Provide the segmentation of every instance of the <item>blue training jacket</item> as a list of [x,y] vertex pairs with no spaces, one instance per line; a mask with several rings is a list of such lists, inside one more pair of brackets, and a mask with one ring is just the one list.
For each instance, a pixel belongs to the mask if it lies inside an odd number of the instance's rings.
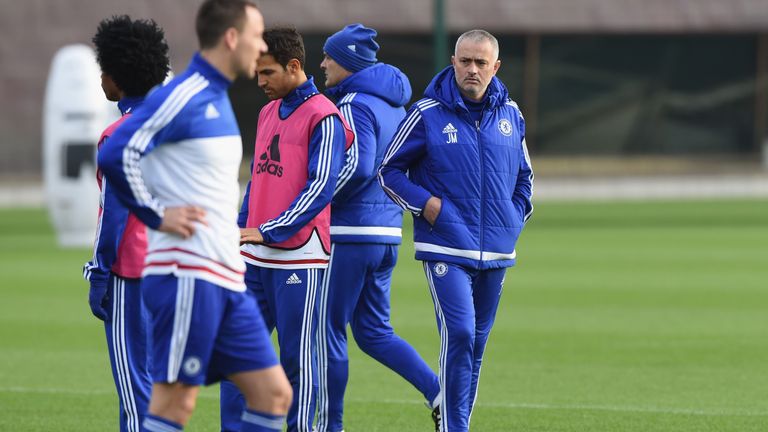
[[[414,215],[414,243],[417,260],[449,262],[480,270],[513,266],[515,262],[515,245],[522,228],[532,212],[531,198],[533,174],[525,142],[525,127],[523,118],[515,102],[508,98],[508,91],[495,76],[488,87],[486,103],[479,125],[472,120],[459,92],[452,67],[447,67],[434,78],[425,91],[425,97],[412,106],[389,147],[379,172],[379,180],[389,197]],[[431,195],[442,199],[441,211],[432,227],[422,215],[422,211]]]
[[347,150],[345,166],[340,174],[332,204],[331,236],[333,242],[395,244],[401,243],[402,210],[387,197],[376,179],[377,170],[383,159],[387,146],[392,139],[399,123],[405,116],[404,105],[410,100],[412,93],[408,77],[394,66],[379,63],[351,75],[325,92],[336,100],[340,111],[355,133],[355,139],[351,147]]

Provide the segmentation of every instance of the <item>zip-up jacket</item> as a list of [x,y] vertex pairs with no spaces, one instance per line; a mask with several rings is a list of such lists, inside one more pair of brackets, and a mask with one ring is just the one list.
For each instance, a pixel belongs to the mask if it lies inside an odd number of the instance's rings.
[[355,133],[355,140],[346,153],[346,163],[339,177],[332,205],[331,236],[334,242],[359,243],[400,244],[402,235],[402,210],[386,196],[376,178],[377,170],[383,160],[385,151],[405,113],[404,105],[410,100],[412,93],[408,77],[398,69],[387,64],[379,63],[351,75],[326,92],[337,101],[337,106]]
[[270,102],[260,111],[251,177],[241,209],[239,221],[241,227],[258,228],[264,239],[264,244],[245,244],[240,248],[243,259],[250,264],[276,268],[327,268],[330,251],[330,202],[343,162],[344,150],[353,142],[353,134],[332,102],[317,91],[311,77],[306,82],[290,92],[283,98]]
[[[150,228],[148,252],[142,275],[172,274],[178,277],[199,278],[235,291],[245,291],[243,277],[245,266],[239,254],[239,230],[237,226],[239,191],[238,175],[242,152],[242,140],[227,93],[231,82],[198,53],[193,58],[187,70],[162,87],[156,88],[102,147],[98,159],[99,165],[119,198],[136,216]],[[197,205],[205,210],[207,224],[197,223],[194,235],[186,239],[175,234],[156,231],[162,221],[166,207]]]
[[[84,278],[95,285],[106,286],[111,272],[123,278],[140,278],[147,249],[147,240],[146,227],[121,203],[104,177],[101,170],[97,170],[96,177],[100,192],[100,202],[96,235],[94,242],[93,258],[84,267]],[[140,106],[145,98],[142,97],[125,97],[118,102],[118,106],[123,116],[105,129],[98,143],[99,150],[118,127],[130,116],[132,111]]]
[[[515,243],[533,208],[531,201],[533,174],[525,142],[524,120],[515,102],[508,98],[508,91],[495,76],[489,85],[481,118],[478,124],[473,121],[456,84],[453,68],[448,66],[435,77],[425,91],[425,97],[411,107],[388,149],[379,172],[379,181],[392,200],[414,215],[414,243],[417,260],[443,261],[482,270],[512,266],[516,261]],[[421,214],[430,196],[441,198],[441,210],[433,226]]]

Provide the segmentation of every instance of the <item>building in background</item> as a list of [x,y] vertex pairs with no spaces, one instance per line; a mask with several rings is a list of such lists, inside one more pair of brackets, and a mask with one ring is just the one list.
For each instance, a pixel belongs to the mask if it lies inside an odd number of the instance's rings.
[[[529,148],[538,160],[549,157],[570,160],[593,156],[646,161],[662,157],[679,161],[696,160],[699,167],[717,168],[724,159],[759,166],[768,128],[768,2],[761,0],[706,1],[666,0],[487,0],[476,2],[444,0],[445,22],[449,37],[445,57],[446,66],[456,36],[469,28],[485,28],[500,37],[502,67],[499,74],[526,112]],[[71,0],[52,2],[16,2],[0,0],[0,92],[5,103],[0,106],[0,178],[11,176],[39,177],[41,172],[41,117],[46,76],[52,55],[64,44],[86,42],[101,17],[126,12],[137,17],[152,17],[166,29],[175,70],[185,66],[182,62],[195,50],[193,19],[195,7],[186,0],[137,0],[132,2]],[[323,40],[336,29],[350,22],[361,22],[379,29],[382,49],[379,59],[398,66],[410,76],[416,98],[433,74],[433,1],[391,0],[386,2],[355,0],[285,0],[260,2],[268,24],[294,24],[306,37],[309,73],[319,76]],[[258,109],[266,102],[254,82],[241,82],[232,87],[232,96],[249,152]],[[605,167],[592,163],[585,170],[598,172]]]

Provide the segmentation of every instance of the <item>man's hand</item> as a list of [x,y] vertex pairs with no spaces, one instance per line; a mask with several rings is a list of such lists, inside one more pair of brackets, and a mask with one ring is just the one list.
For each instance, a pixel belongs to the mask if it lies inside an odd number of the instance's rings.
[[104,284],[91,282],[89,293],[89,305],[94,316],[103,321],[107,320],[109,316],[107,311],[107,307],[109,300],[107,297],[107,285],[105,282]]
[[164,232],[175,234],[187,239],[192,236],[196,229],[195,224],[200,223],[207,226],[206,216],[206,212],[203,208],[194,206],[186,206],[182,207],[170,207],[165,209],[162,222],[158,230]]
[[255,244],[259,244],[265,242],[262,235],[258,228],[240,228],[240,244],[250,243]]
[[427,221],[433,226],[441,210],[441,199],[433,196],[432,195],[427,202],[423,210],[422,214]]

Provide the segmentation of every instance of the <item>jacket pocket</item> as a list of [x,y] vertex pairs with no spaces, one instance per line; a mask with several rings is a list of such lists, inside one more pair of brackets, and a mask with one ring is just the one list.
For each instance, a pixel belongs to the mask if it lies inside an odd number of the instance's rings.
[[455,221],[455,217],[456,211],[455,207],[449,200],[445,198],[441,198],[441,208],[431,228],[434,230],[438,229],[442,226],[449,222]]
[[441,198],[441,210],[431,228],[431,234],[435,237],[441,240],[440,243],[446,246],[462,249],[469,249],[473,240],[465,221],[458,209],[449,199]]

